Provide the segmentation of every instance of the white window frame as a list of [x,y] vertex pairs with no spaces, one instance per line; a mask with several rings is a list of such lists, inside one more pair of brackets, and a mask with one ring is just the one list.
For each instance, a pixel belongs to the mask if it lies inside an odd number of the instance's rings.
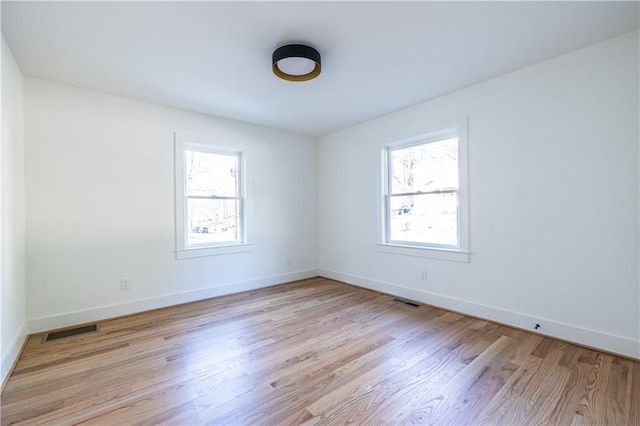
[[[381,152],[381,194],[379,206],[380,216],[380,233],[378,246],[381,252],[393,254],[413,256],[465,262],[469,262],[469,232],[468,209],[468,168],[467,123],[466,116],[428,127],[425,132],[419,135],[385,144]],[[390,240],[389,220],[389,210],[391,184],[390,179],[390,151],[446,140],[452,137],[458,137],[458,202],[457,231],[458,242],[454,245],[445,245],[406,241]]]
[[[194,142],[178,138],[174,133],[174,147],[175,173],[174,177],[175,189],[175,250],[176,258],[180,259],[248,252],[252,250],[252,244],[247,241],[246,213],[247,209],[245,181],[246,177],[245,156],[242,150]],[[215,242],[192,244],[188,244],[188,237],[186,179],[186,154],[187,150],[207,153],[237,156],[238,160],[237,178],[238,182],[238,192],[237,197],[231,197],[239,201],[238,232],[239,239],[235,241]],[[229,197],[213,197],[227,200]]]

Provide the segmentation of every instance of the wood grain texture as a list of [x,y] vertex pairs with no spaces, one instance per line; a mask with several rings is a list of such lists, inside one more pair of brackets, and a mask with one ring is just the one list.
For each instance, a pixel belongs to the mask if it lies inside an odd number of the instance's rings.
[[425,305],[416,308],[394,302],[393,297],[322,278],[318,278],[171,307],[102,322],[100,331],[42,343],[42,335],[31,336],[1,397],[1,424],[156,424],[179,425],[214,424],[306,425],[343,424],[401,424],[504,425],[553,424],[639,425],[640,417],[640,363]]

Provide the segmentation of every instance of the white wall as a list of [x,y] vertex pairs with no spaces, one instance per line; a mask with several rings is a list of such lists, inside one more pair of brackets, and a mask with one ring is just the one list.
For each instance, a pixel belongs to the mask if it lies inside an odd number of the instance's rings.
[[[526,328],[540,322],[544,333],[629,355],[640,356],[640,335],[638,242],[639,192],[638,159],[639,132],[638,31],[592,46],[325,137],[319,140],[319,271],[323,275]],[[470,233],[471,259],[469,264],[380,253],[375,245],[378,233],[377,213],[379,153],[384,143],[421,134],[429,125],[460,116],[468,116]],[[428,281],[419,281],[419,270],[428,269]]]
[[[28,315],[32,332],[232,292],[274,284],[317,275],[316,141],[312,138],[154,105],[25,77],[25,124]],[[246,155],[248,193],[251,205],[248,239],[254,243],[253,252],[179,260],[174,257],[174,219],[173,132],[191,137],[192,141],[242,149]],[[120,291],[119,277],[131,277],[131,290]],[[291,265],[286,264],[286,257],[291,257]]]
[[27,332],[25,302],[25,226],[24,211],[25,199],[24,170],[23,109],[23,77],[3,36],[1,51],[2,59],[1,97],[2,103],[2,135],[0,155],[1,161],[1,226],[0,230],[1,248],[0,277],[1,281],[0,302],[0,352],[1,356],[0,373],[0,384],[4,380],[16,357],[24,341]]

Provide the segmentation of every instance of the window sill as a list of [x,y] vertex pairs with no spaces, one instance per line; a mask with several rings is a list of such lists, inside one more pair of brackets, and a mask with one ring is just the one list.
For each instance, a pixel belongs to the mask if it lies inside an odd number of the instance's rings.
[[253,243],[243,243],[239,244],[234,244],[217,246],[199,247],[180,249],[175,250],[176,259],[184,259],[202,257],[225,255],[231,254],[251,252],[253,251]]
[[469,252],[461,250],[426,247],[405,245],[382,243],[375,244],[379,247],[379,252],[397,255],[419,257],[460,262],[469,262]]

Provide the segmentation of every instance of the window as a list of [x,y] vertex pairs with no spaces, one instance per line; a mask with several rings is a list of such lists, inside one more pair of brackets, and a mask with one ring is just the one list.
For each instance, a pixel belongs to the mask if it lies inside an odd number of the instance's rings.
[[455,251],[467,251],[467,241],[466,160],[466,125],[461,121],[454,125],[445,127],[421,136],[387,145],[384,150],[384,203],[383,244]]
[[[244,215],[245,204],[243,185],[243,155],[241,151],[182,141],[176,141],[176,252],[203,249],[212,249],[245,244]],[[200,251],[198,256],[214,254],[225,254],[229,251]],[[181,256],[177,257],[193,257],[193,255]]]

